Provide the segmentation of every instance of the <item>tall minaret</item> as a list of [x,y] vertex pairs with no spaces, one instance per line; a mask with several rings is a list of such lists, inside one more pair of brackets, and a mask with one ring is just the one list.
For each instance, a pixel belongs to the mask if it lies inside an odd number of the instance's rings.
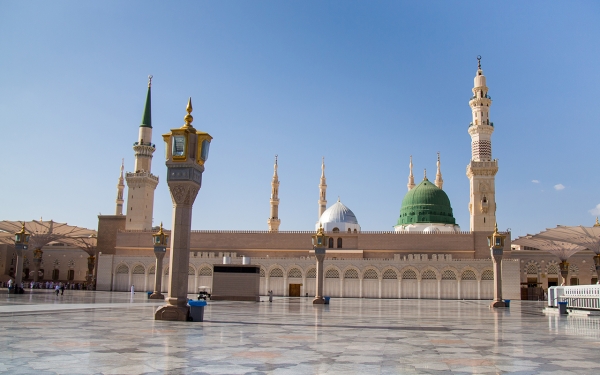
[[437,156],[437,170],[435,184],[439,189],[442,189],[443,187],[443,181],[441,171],[440,154],[438,151]]
[[124,183],[124,159],[122,159],[122,164],[120,170],[120,176],[118,180],[117,191],[116,207],[116,211],[115,215],[123,215],[123,207],[124,199],[123,195],[125,186]]
[[154,199],[154,192],[158,183],[158,177],[151,173],[151,164],[152,156],[155,150],[155,146],[152,142],[151,101],[151,84],[152,76],[149,77],[147,96],[141,126],[140,124],[138,141],[134,143],[133,148],[135,152],[135,172],[131,173],[126,173],[126,179],[128,187],[126,221],[126,230],[151,230],[152,226],[153,205]]
[[319,213],[318,220],[320,220],[321,215],[325,212],[326,208],[327,201],[326,198],[326,187],[327,189],[325,174],[325,169],[324,158],[323,156],[322,163],[322,167],[321,165],[322,172],[320,180],[319,188],[320,194],[318,203],[319,207]]
[[486,79],[481,68],[481,56],[478,56],[478,69],[474,79],[473,96],[469,102],[472,112],[473,121],[470,125],[468,131],[471,137],[472,158],[467,168],[466,174],[470,181],[470,201],[469,205],[470,217],[470,231],[494,231],[496,221],[495,176],[498,170],[498,161],[492,158],[491,136],[494,130],[493,124],[489,119],[489,109],[492,102],[488,94],[488,88],[486,84]]
[[270,217],[268,220],[269,232],[279,232],[280,220],[278,217],[278,208],[279,204],[278,191],[280,183],[278,179],[278,175],[277,171],[278,167],[277,155],[275,155],[274,173],[271,184],[272,187],[270,203],[271,207],[270,213]]
[[409,169],[409,174],[407,186],[408,190],[409,191],[415,187],[413,172],[413,166],[412,159],[412,155],[410,156]]

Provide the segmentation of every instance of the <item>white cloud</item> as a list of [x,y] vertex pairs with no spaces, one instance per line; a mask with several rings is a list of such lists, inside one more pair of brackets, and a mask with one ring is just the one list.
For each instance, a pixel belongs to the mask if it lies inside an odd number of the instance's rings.
[[594,216],[600,216],[600,204],[599,204],[595,206],[596,207],[588,211],[589,213]]
[[541,182],[539,180],[535,180],[535,179],[530,182],[538,184]]
[[565,186],[561,184],[556,184],[558,185],[554,185],[554,189],[558,191],[566,189],[565,188]]

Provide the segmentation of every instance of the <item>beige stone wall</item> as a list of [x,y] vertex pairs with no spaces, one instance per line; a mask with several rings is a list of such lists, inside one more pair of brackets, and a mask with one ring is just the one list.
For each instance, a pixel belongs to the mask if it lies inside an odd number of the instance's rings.
[[260,285],[260,274],[252,273],[213,272],[212,289],[212,294],[211,299],[218,300],[235,300],[260,301],[259,287]]
[[98,232],[97,251],[106,254],[115,254],[115,249],[117,242],[117,234],[119,230],[125,230],[125,224],[126,216],[120,215],[98,215]]

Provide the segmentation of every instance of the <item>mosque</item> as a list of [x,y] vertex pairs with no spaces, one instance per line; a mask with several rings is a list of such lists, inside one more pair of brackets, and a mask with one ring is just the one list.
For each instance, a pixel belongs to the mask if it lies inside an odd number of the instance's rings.
[[[316,229],[321,225],[329,236],[325,267],[324,295],[335,297],[459,299],[493,299],[493,278],[492,263],[487,238],[494,230],[496,221],[495,177],[498,170],[498,161],[492,158],[492,134],[495,128],[489,117],[491,100],[483,71],[479,62],[469,103],[472,111],[472,121],[467,129],[471,139],[471,159],[465,172],[470,181],[469,231],[461,230],[454,217],[450,199],[444,191],[439,154],[435,179],[432,183],[426,176],[416,185],[411,156],[409,164],[408,191],[403,199],[399,217],[393,231],[362,231],[357,216],[339,200],[327,208],[327,189],[324,160],[321,169]],[[279,296],[314,296],[316,275],[315,258],[311,243],[312,231],[280,231],[278,163],[275,157],[274,172],[271,183],[270,214],[265,231],[224,230],[195,230],[191,232],[190,261],[188,276],[188,292],[193,293],[201,286],[211,287],[213,265],[223,263],[224,259],[242,264],[242,256],[251,258],[252,263],[260,266],[260,292],[265,295],[269,289]],[[97,290],[127,291],[133,283],[139,289],[153,291],[155,272],[155,259],[152,242],[152,214],[155,189],[160,180],[151,171],[152,155],[156,149],[152,141],[151,104],[151,84],[150,80],[138,138],[133,147],[135,154],[135,171],[124,173],[122,166],[118,184],[115,215],[100,215],[98,225]],[[536,284],[550,285],[552,257],[546,254],[511,251],[509,232],[507,237],[502,268],[504,299],[520,299],[522,283],[533,282],[528,272],[536,273]],[[169,269],[166,265],[163,269],[162,292],[167,290]],[[168,265],[169,250],[163,264]],[[129,191],[124,195],[126,181]]]

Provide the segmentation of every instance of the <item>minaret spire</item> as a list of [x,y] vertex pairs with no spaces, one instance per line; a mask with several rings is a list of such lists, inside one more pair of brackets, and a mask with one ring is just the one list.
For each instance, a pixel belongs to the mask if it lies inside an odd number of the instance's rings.
[[441,171],[440,154],[438,151],[437,156],[437,170],[435,184],[438,188],[442,189],[443,187],[443,181]]
[[320,194],[318,202],[319,208],[319,213],[318,220],[320,220],[320,218],[323,213],[326,209],[327,200],[326,199],[326,189],[327,187],[326,182],[325,171],[324,156],[322,159],[322,164],[321,168],[322,170],[319,187]]
[[426,169],[425,167],[424,170],[424,180],[427,180]]
[[279,183],[278,176],[278,155],[275,155],[274,172],[271,184],[272,187],[270,203],[271,207],[270,213],[270,217],[268,220],[269,232],[279,232],[280,220],[278,217],[278,207],[279,203],[278,192],[280,181]]
[[128,187],[126,216],[126,230],[152,230],[153,205],[154,201],[154,192],[159,181],[158,177],[151,173],[151,168],[152,156],[156,149],[152,141],[151,98],[152,75],[148,75],[148,86],[146,100],[141,124],[138,129],[138,141],[134,143],[133,149],[135,153],[135,165],[133,173],[127,173],[125,177]]
[[413,172],[413,166],[412,159],[412,155],[410,156],[409,169],[409,174],[407,186],[409,192],[412,188],[416,187],[415,186]]
[[122,164],[120,168],[120,176],[118,180],[117,190],[116,209],[116,215],[123,215],[124,191],[125,186],[124,181],[124,159],[122,159]]
[[481,65],[481,56],[477,56],[478,66],[472,90],[473,94],[469,102],[472,112],[472,120],[467,131],[471,137],[471,144],[472,158],[467,168],[467,176],[470,181],[470,201],[469,205],[470,217],[470,230],[493,232],[496,220],[495,183],[495,176],[498,170],[498,161],[492,158],[492,147],[491,136],[494,131],[494,123],[490,122],[489,113],[492,102],[491,98],[488,94],[488,89]]

